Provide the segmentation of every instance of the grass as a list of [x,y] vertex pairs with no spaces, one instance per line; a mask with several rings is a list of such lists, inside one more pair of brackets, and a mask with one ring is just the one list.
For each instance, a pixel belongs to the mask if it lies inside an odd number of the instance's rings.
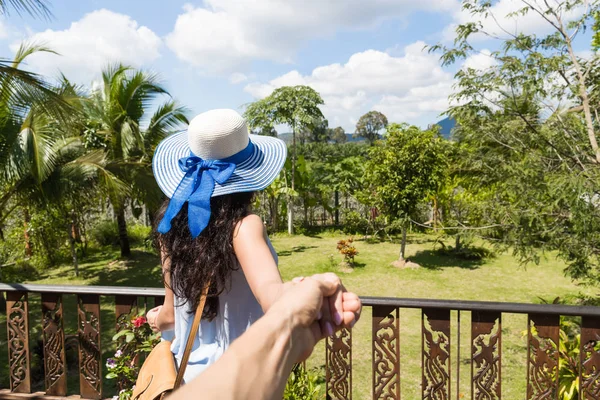
[[[356,266],[350,273],[338,268],[341,257],[336,250],[336,242],[342,237],[324,234],[320,236],[276,236],[271,240],[278,253],[280,270],[284,279],[331,271],[338,272],[347,287],[360,295],[402,297],[500,301],[539,303],[540,299],[573,298],[578,295],[594,296],[597,292],[592,288],[579,286],[563,275],[561,262],[552,258],[545,259],[538,265],[520,266],[510,254],[499,254],[484,261],[467,261],[447,256],[441,257],[434,250],[434,237],[423,235],[410,235],[407,250],[407,257],[422,266],[417,269],[396,269],[389,264],[397,258],[399,245],[390,243],[370,243],[358,240],[354,243],[360,253],[356,259]],[[129,262],[117,261],[117,250],[106,250],[92,255],[80,267],[80,278],[73,277],[71,267],[65,266],[49,270],[31,282],[50,284],[119,285],[138,286],[160,286],[160,268],[157,256],[138,250]],[[526,316],[508,314],[503,316],[502,383],[504,398],[526,398],[526,346],[522,333],[526,328]],[[420,397],[421,354],[420,311],[402,309],[400,315],[401,337],[401,397],[411,399]],[[353,394],[356,399],[371,399],[371,310],[365,309],[361,323],[357,324],[353,333]],[[455,311],[452,315],[452,397],[458,392],[470,397],[470,346],[469,313],[461,312],[460,360],[454,359],[457,352],[457,316]],[[102,304],[102,321],[114,321],[113,305],[108,302]],[[309,362],[309,366],[323,364],[324,350],[321,343]],[[0,383],[6,386],[6,368],[0,368]],[[74,300],[65,300],[65,310],[74,310]],[[109,342],[112,334],[109,329],[102,337],[103,344]],[[31,303],[32,317],[39,309],[39,305]],[[0,344],[0,352],[6,352],[6,342]],[[77,317],[74,312],[66,311],[65,316]],[[68,331],[73,322],[64,321]],[[460,375],[459,387],[456,382],[457,371]],[[31,325],[38,323],[34,316]],[[4,332],[0,332],[0,338],[6,337]],[[5,324],[0,324],[0,329],[5,329]]]

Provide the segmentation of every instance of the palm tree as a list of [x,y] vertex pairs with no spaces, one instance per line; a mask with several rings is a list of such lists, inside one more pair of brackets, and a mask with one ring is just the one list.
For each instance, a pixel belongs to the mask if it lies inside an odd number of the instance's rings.
[[[168,133],[181,128],[187,124],[186,109],[170,99],[157,108],[152,116],[149,111],[159,98],[164,95],[168,96],[167,92],[161,85],[157,75],[118,64],[107,67],[103,72],[103,87],[92,94],[86,109],[90,124],[97,127],[97,132],[103,139],[102,149],[106,163],[105,169],[127,185],[130,189],[125,193],[113,190],[108,179],[104,181],[109,200],[115,212],[118,226],[121,256],[130,256],[130,251],[125,214],[127,200],[136,200],[155,208],[161,197],[160,192],[153,178],[151,168],[151,156],[155,147]],[[147,124],[147,129],[141,128]]]
[[[52,51],[44,47],[32,44],[22,44],[10,65],[0,65],[0,216],[0,225],[17,206],[15,198],[20,197],[23,201],[19,204],[28,204],[29,197],[41,188],[41,184],[50,174],[56,165],[55,151],[56,147],[56,139],[51,132],[50,124],[65,125],[76,116],[70,104],[59,94],[37,76],[19,69],[20,64],[30,55],[41,51],[45,52]],[[26,252],[32,252],[26,228],[25,232]],[[25,206],[24,211],[25,224],[29,223],[29,210]]]

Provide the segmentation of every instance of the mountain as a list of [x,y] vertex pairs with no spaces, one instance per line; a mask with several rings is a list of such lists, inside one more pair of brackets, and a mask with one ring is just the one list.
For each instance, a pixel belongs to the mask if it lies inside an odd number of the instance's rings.
[[440,133],[444,138],[449,139],[450,139],[452,132],[452,131],[456,126],[456,120],[450,117],[448,117],[436,123],[435,125],[437,125],[441,127]]

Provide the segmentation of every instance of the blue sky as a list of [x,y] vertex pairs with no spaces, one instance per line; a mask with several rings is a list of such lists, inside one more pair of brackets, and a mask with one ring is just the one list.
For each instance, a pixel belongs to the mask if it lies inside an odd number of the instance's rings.
[[[448,105],[448,95],[454,82],[453,70],[441,68],[437,56],[423,51],[424,45],[451,41],[453,25],[469,20],[469,15],[462,11],[458,0],[206,0],[202,1],[154,0],[50,0],[54,18],[47,20],[11,15],[0,22],[0,54],[12,55],[22,40],[43,42],[62,55],[38,54],[29,59],[26,68],[50,76],[56,76],[60,70],[72,81],[91,86],[97,80],[102,66],[117,61],[158,72],[172,95],[191,109],[191,115],[214,108],[233,108],[242,111],[244,104],[267,95],[277,86],[307,84],[319,91],[326,102],[323,111],[331,127],[342,126],[350,133],[361,114],[373,109],[383,111],[392,122],[407,122],[423,126],[436,121]],[[547,29],[544,22],[532,15],[518,21],[503,17],[521,5],[519,0],[500,0],[495,2],[493,10],[501,23],[510,30],[544,33]],[[478,44],[483,52],[465,61],[468,66],[483,68],[494,63],[485,51],[496,45],[482,40]],[[487,20],[490,30],[498,29]]]

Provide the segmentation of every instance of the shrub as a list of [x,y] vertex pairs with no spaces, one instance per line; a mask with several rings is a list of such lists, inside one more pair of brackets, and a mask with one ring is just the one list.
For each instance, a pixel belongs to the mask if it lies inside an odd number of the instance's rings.
[[[102,247],[107,246],[119,246],[119,235],[117,222],[113,220],[103,219],[93,226],[90,232],[90,238],[98,245]],[[127,232],[131,245],[136,246],[146,246],[152,232],[152,228],[141,224],[129,224],[127,227]]]
[[292,370],[290,376],[287,381],[283,396],[283,400],[316,400],[324,397],[321,393],[321,385],[324,381],[323,371],[317,368],[309,370],[307,370],[303,364],[297,364]]
[[345,210],[343,214],[343,228],[344,233],[351,234],[366,234],[369,227],[369,221],[360,214],[359,212],[351,210]]
[[116,352],[113,358],[109,358],[106,365],[108,372],[106,376],[107,379],[116,379],[119,387],[120,391],[118,396],[119,400],[130,400],[140,367],[140,359],[145,357],[160,340],[160,333],[154,333],[148,324],[142,313],[139,316],[127,321],[120,331],[112,339],[118,343]]
[[351,236],[349,239],[343,240],[338,241],[337,246],[337,250],[342,254],[344,258],[344,262],[350,265],[354,264],[354,257],[359,254],[358,250],[353,246],[353,239]]
[[40,274],[39,272],[32,263],[26,260],[19,260],[19,261],[0,267],[0,281],[7,282],[23,282],[29,280],[34,280],[39,278]]
[[95,224],[90,231],[90,237],[94,242],[100,246],[115,246],[119,245],[119,241],[118,228],[116,221],[104,219]]
[[127,230],[130,241],[131,244],[137,246],[145,246],[152,233],[152,229],[150,226],[146,226],[141,224],[136,224],[132,225],[128,225]]

